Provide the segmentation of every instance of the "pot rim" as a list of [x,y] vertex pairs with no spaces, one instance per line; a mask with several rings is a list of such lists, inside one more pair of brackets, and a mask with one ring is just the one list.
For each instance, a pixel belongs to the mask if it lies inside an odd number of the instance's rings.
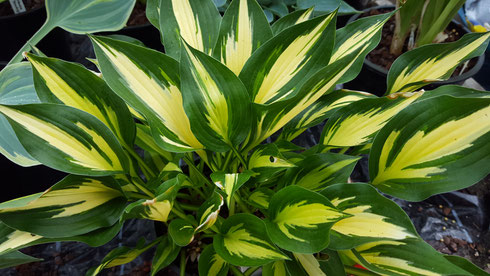
[[[470,78],[476,74],[480,70],[484,63],[485,59],[485,52],[483,54],[477,57],[477,61],[475,65],[471,69],[460,75],[454,77],[450,77],[449,79],[442,81],[434,82],[442,85],[445,84],[454,84],[452,83],[463,81]],[[379,75],[387,77],[389,71],[383,67],[372,62],[366,58],[365,58],[363,62],[368,68],[368,69],[373,71]],[[347,24],[348,24],[359,18],[361,14],[377,9],[393,9],[397,8],[393,5],[384,5],[372,7],[362,10],[362,13],[355,14],[349,18]],[[451,22],[457,25],[463,29],[467,34],[472,32],[465,26],[453,19]]]

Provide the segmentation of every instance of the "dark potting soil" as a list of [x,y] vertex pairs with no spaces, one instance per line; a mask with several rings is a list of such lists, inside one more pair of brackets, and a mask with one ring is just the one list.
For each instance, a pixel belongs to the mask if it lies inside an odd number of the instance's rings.
[[[367,59],[372,62],[383,67],[388,70],[399,55],[390,54],[390,48],[395,27],[395,18],[393,15],[384,26],[382,30],[382,37],[378,46],[367,55]],[[451,22],[444,32],[448,36],[442,43],[454,42],[460,39],[465,33],[464,29],[460,26]],[[363,17],[386,13],[392,11],[392,9],[373,9],[368,12],[361,15]],[[477,62],[477,58],[472,58],[464,69],[463,73],[474,67]],[[452,77],[462,74],[461,70],[463,69],[464,65],[459,65],[453,73]],[[402,53],[408,52],[407,51],[408,38],[405,42]]]
[[148,24],[149,22],[146,16],[145,9],[146,11],[146,5],[145,5],[138,1],[136,1],[136,3],[129,18],[127,22],[127,26],[135,26]]
[[[22,0],[26,9],[26,12],[43,6],[44,4],[44,0]],[[1,16],[5,16],[14,15],[15,14],[11,6],[9,1],[4,1],[6,2],[0,3],[0,18]]]

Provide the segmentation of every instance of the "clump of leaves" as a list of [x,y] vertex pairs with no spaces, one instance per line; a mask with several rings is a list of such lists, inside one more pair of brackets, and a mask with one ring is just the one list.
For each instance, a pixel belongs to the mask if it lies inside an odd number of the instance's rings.
[[[378,191],[407,200],[420,201],[432,195],[470,186],[490,172],[490,93],[456,86],[445,86],[432,91],[419,90],[426,84],[449,76],[458,64],[483,52],[488,43],[489,33],[465,35],[459,42],[442,45],[428,45],[402,55],[394,64],[388,77],[388,96],[378,97],[366,92],[335,90],[336,85],[353,79],[358,73],[365,57],[379,42],[382,28],[392,13],[358,19],[340,30],[335,29],[337,11],[312,18],[312,8],[287,15],[271,27],[256,0],[234,0],[221,18],[212,0],[160,0],[147,2],[157,8],[148,17],[162,32],[165,54],[131,43],[100,36],[91,36],[102,77],[77,64],[27,53],[28,63],[13,64],[1,73],[2,96],[17,93],[24,101],[1,99],[0,112],[6,119],[15,149],[3,147],[13,161],[23,165],[40,163],[71,174],[47,191],[0,204],[1,235],[0,258],[19,257],[19,248],[46,242],[72,240],[98,246],[110,241],[127,219],[147,219],[165,223],[167,233],[150,242],[141,241],[135,248],[121,247],[110,252],[99,266],[91,269],[89,275],[131,261],[143,251],[156,246],[151,275],[172,263],[180,253],[182,276],[192,256],[199,254],[199,275],[250,275],[261,267],[263,275],[471,275],[485,274],[466,260],[440,254],[421,239],[406,214],[392,201],[381,195]],[[318,145],[307,150],[290,142],[308,128],[327,120]],[[361,155],[369,153],[370,183],[348,183],[349,176]],[[36,95],[28,86],[31,64]],[[356,269],[356,263],[371,271]]]

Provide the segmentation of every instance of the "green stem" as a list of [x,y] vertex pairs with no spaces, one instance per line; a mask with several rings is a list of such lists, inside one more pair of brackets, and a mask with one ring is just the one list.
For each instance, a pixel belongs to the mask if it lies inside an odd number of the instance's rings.
[[230,268],[233,273],[237,276],[244,276],[244,274],[236,267],[232,265],[231,264]]
[[228,167],[231,160],[231,156],[232,158],[233,152],[231,151],[229,151],[226,156],[225,162],[224,163],[222,167],[221,166],[221,171],[225,171],[227,167]]
[[182,249],[180,253],[180,276],[185,276],[186,266],[186,262],[185,249]]
[[257,267],[251,267],[246,270],[243,274],[245,275],[243,276],[249,276],[251,275],[261,267],[259,266],[255,266]]
[[236,200],[237,204],[241,207],[239,208],[243,210],[242,211],[249,213],[251,213],[251,212],[245,204],[244,204],[239,195],[236,194],[235,193],[233,198]]
[[[132,182],[136,187],[146,194],[152,198],[153,198],[157,197],[149,190],[145,187],[143,181],[138,178],[134,177]],[[139,183],[140,182],[142,183]]]
[[179,203],[179,205],[183,210],[196,211],[200,208],[197,206],[196,206],[189,204],[183,203]]
[[245,160],[243,159],[242,155],[238,152],[236,148],[230,145],[230,146],[232,150],[235,154],[242,164],[245,170],[249,169],[247,168],[247,164]]
[[342,149],[339,151],[339,154],[344,154],[349,148],[350,147],[346,147]]
[[379,274],[366,270],[350,266],[344,266],[344,267],[346,274],[351,274],[357,276],[379,276]]
[[183,157],[184,162],[191,168],[196,171],[199,176],[208,184],[212,186],[215,186],[195,165],[194,166],[194,162],[187,157],[185,157],[187,156]]
[[130,146],[126,145],[123,147],[125,147],[131,156],[137,160],[138,164],[142,169],[143,173],[147,179],[149,179],[155,177],[155,175],[151,169],[145,162]]
[[23,55],[22,57],[23,52],[28,51],[31,49],[31,45],[35,46],[52,30],[57,26],[52,25],[47,22],[45,22],[41,27],[24,45],[9,62],[8,65],[22,61]]
[[197,227],[198,226],[196,222],[188,218],[185,214],[185,213],[182,212],[174,208],[172,208],[171,211],[173,213],[180,218],[190,223],[195,227]]
[[233,196],[230,201],[230,205],[228,206],[229,208],[229,216],[231,216],[235,214],[235,199]]

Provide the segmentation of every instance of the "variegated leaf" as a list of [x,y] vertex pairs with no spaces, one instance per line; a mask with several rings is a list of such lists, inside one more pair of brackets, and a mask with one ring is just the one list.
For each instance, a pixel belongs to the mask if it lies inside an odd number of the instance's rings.
[[[340,276],[345,275],[344,267],[340,259],[335,251],[325,250],[320,253],[316,254],[307,254],[293,253],[293,260],[285,262],[288,271],[290,275],[299,276],[324,276],[331,275]],[[325,255],[324,251],[329,252]]]
[[14,228],[9,227],[3,223],[0,223],[0,255],[15,251],[22,248],[26,247],[32,244],[41,241],[46,239],[41,236],[27,232],[13,229]]
[[233,147],[237,147],[246,137],[250,131],[251,121],[251,103],[245,87],[239,79],[225,66],[213,58],[192,48],[184,42],[180,66],[182,81],[181,87],[182,91],[184,108],[189,117],[192,131],[203,145],[213,151],[226,151]]
[[218,38],[214,52],[214,56],[224,64],[234,73],[238,76],[245,63],[255,50],[261,46],[272,37],[272,31],[262,9],[258,4],[256,0],[234,0],[227,9],[223,17]]
[[311,19],[313,16],[313,8],[308,8],[310,9],[298,10],[293,12],[275,21],[271,28],[274,35],[278,34],[284,30],[290,27],[301,23]]
[[177,193],[185,181],[185,177],[183,175],[179,175],[167,181],[166,181],[158,187],[156,197],[150,200],[142,199],[131,204],[126,207],[123,217],[124,219],[133,218],[143,218],[158,221],[166,222],[173,205],[173,202]]
[[328,15],[313,19],[291,27],[288,31],[279,34],[260,47],[250,58],[242,70],[240,76],[252,98],[254,103],[267,105],[288,99],[296,95],[302,84],[323,67],[327,65],[333,45],[332,37],[334,37],[335,19],[336,14],[335,12]]
[[91,37],[104,79],[112,89],[138,112],[145,116],[152,130],[152,134],[157,144],[170,151],[189,151],[204,148],[192,132],[189,120],[184,110],[182,94],[180,88],[179,63],[163,54],[149,49],[124,42],[102,37]]
[[107,85],[103,80],[92,72],[77,64],[51,58],[39,57],[32,54],[26,54],[33,67],[34,79],[34,84],[39,97],[42,102],[51,103],[59,103],[79,109],[88,113],[96,117],[112,130],[116,136],[128,146],[133,144],[135,136],[135,125],[131,115],[123,100],[118,97]]
[[275,247],[268,237],[264,222],[254,215],[248,214],[237,214],[226,219],[220,227],[221,233],[214,236],[213,245],[217,253],[226,261],[234,265],[245,266],[254,266],[263,265],[276,260],[288,259],[288,257]]
[[329,231],[334,223],[348,216],[335,208],[326,197],[298,186],[289,186],[282,189],[273,196],[269,205],[269,216],[266,222],[268,232],[273,242],[283,249],[299,253],[315,253],[323,249],[328,245],[329,239]]
[[[381,31],[383,26],[393,14],[395,12],[361,18],[352,22],[343,28],[339,29],[336,33],[335,45],[330,60],[330,64],[346,59],[350,59],[357,56],[359,52],[362,52],[362,61],[364,60],[365,55],[375,48],[381,38]],[[360,70],[363,62],[356,62],[352,67],[350,74],[346,74],[343,80],[345,82],[354,78]]]
[[226,200],[227,205],[230,206],[234,193],[243,185],[248,181],[253,174],[253,172],[249,171],[245,171],[241,173],[228,173],[220,172],[212,173],[210,177],[218,188],[224,191],[227,195]]
[[192,224],[191,224],[187,221],[183,219],[178,218],[171,221],[168,227],[168,232],[170,236],[176,245],[181,246],[186,246],[194,240],[194,236],[195,230]]
[[228,275],[229,265],[220,255],[216,253],[212,244],[206,247],[202,252],[199,258],[198,266],[199,274],[201,276],[224,276]]
[[169,236],[165,236],[167,237],[162,237],[160,242],[157,247],[152,263],[151,276],[155,275],[162,269],[166,267],[172,263],[176,258],[180,252],[181,248],[175,244]]
[[141,239],[138,243],[135,248],[125,247],[127,246],[121,246],[114,249],[107,254],[101,262],[99,266],[89,269],[86,274],[88,276],[93,276],[97,275],[104,269],[113,267],[125,264],[130,262],[137,258],[141,254],[150,248],[156,245],[160,241],[158,239],[146,245],[145,244],[145,240]]
[[432,82],[448,79],[459,64],[464,61],[480,55],[485,51],[489,42],[490,32],[485,33],[473,33],[464,35],[462,38],[455,42],[443,44],[436,44],[419,47],[402,55],[393,63],[388,74],[388,82],[387,93],[402,92],[409,92],[414,91]]
[[90,114],[71,107],[54,104],[31,104],[19,106],[10,106],[0,105],[0,112],[7,117],[21,143],[31,155],[44,164],[58,170],[70,173],[95,176],[115,174],[128,170],[128,160],[119,142],[109,128]]
[[295,164],[286,159],[275,144],[268,144],[264,145],[261,145],[255,148],[255,151],[250,155],[249,160],[248,169],[258,174],[253,178],[259,182],[263,182],[269,180],[283,171],[288,168],[296,166]]
[[288,276],[290,275],[287,270],[285,261],[284,260],[280,260],[264,265],[262,268],[262,275],[265,276]]
[[422,97],[420,97],[419,101],[431,98],[445,95],[454,97],[459,98],[490,98],[490,91],[483,91],[469,88],[456,85],[445,85],[432,90],[426,91]]
[[172,153],[164,150],[156,144],[151,134],[151,131],[149,127],[141,124],[136,124],[136,137],[135,144],[139,147],[145,150],[145,152],[151,152],[155,153],[159,156],[164,159],[163,162],[167,163],[173,160],[174,156]]
[[81,235],[100,228],[112,226],[119,219],[126,204],[126,199],[123,195],[117,182],[110,177],[96,178],[91,178],[79,176],[69,175],[41,195],[29,198],[29,202],[25,201],[21,204],[17,201],[7,202],[0,205],[0,218],[6,225],[19,230],[50,238],[60,238]]
[[367,184],[357,183],[350,183],[348,184],[339,184],[330,186],[320,192],[325,196],[340,210],[352,216],[344,219],[334,224],[331,230],[331,237],[329,248],[337,250],[349,249],[370,242],[384,240],[402,240],[408,238],[418,238],[417,233],[409,218],[401,208],[394,202],[381,195],[371,186]]
[[[30,64],[25,62],[9,65],[0,71],[0,104],[13,105],[22,104],[39,103],[39,99],[34,88],[32,76],[32,70]],[[0,153],[16,164],[27,167],[41,164],[31,156],[24,148],[17,138],[13,129],[4,116],[0,114],[0,133],[3,133],[0,137]]]
[[320,98],[313,104],[304,110],[283,127],[280,138],[290,141],[302,133],[309,128],[319,124],[331,116],[338,109],[356,101],[367,98],[375,98],[376,96],[365,92],[348,90],[343,89],[334,91]]
[[25,254],[19,251],[13,251],[8,253],[0,255],[0,269],[11,267],[19,266],[20,265],[38,261],[42,261],[42,259],[36,258]]
[[324,128],[320,141],[320,144],[327,147],[346,147],[362,145],[370,142],[374,136],[390,119],[417,99],[422,96],[423,92],[418,92],[412,93],[408,92],[406,93],[396,93],[380,98],[370,98],[361,100],[353,103],[338,110],[334,115],[330,117]]
[[310,155],[298,163],[296,168],[291,169],[284,177],[287,182],[314,191],[319,191],[330,185],[338,183],[342,183],[346,182],[360,157],[346,155],[334,153],[326,153],[324,154],[320,154]]
[[218,35],[221,18],[215,5],[211,0],[160,0],[159,14],[160,18],[159,22],[165,48],[167,54],[176,59],[180,58],[182,45],[181,38],[192,47],[200,51],[210,55],[216,43]]
[[444,258],[453,264],[465,270],[471,274],[471,275],[478,276],[488,276],[489,274],[481,269],[481,268],[477,266],[467,259],[466,258],[455,255],[444,255]]
[[398,114],[380,131],[376,137],[371,150],[369,167],[371,183],[384,192],[405,199],[413,201],[422,200],[434,194],[465,188],[475,183],[487,175],[490,170],[490,128],[490,98],[456,98],[448,96],[440,96],[421,101],[410,106]]
[[219,193],[215,191],[199,208],[197,212],[197,216],[199,221],[199,224],[195,231],[196,233],[202,231],[206,230],[214,225],[218,217],[221,208],[224,203],[223,197]]
[[[257,129],[247,140],[246,149],[252,148],[280,129],[295,117],[318,100],[322,96],[332,91],[337,83],[346,82],[353,79],[361,69],[365,57],[379,42],[381,34],[381,28],[391,14],[378,16],[373,16],[357,20],[337,32],[337,37],[339,40],[336,44],[333,55],[337,59],[334,63],[331,59],[330,64],[319,71],[306,81],[295,97],[282,103],[271,105],[265,108],[260,107],[256,107],[258,116],[256,121]],[[364,30],[369,30],[373,33],[372,36],[364,36],[362,32],[355,36],[356,40],[350,40],[352,32],[356,32],[357,28]],[[377,28],[372,28],[374,24]]]
[[359,246],[352,250],[339,251],[344,255],[356,262],[369,269],[383,275],[411,275],[415,276],[422,275],[428,275],[432,276],[443,275],[473,275],[446,260],[442,254],[420,239],[406,239],[399,241],[380,241],[372,242]]
[[256,190],[248,197],[248,202],[252,205],[262,209],[268,210],[270,200],[274,194],[274,191],[271,190],[267,188],[260,188]]

